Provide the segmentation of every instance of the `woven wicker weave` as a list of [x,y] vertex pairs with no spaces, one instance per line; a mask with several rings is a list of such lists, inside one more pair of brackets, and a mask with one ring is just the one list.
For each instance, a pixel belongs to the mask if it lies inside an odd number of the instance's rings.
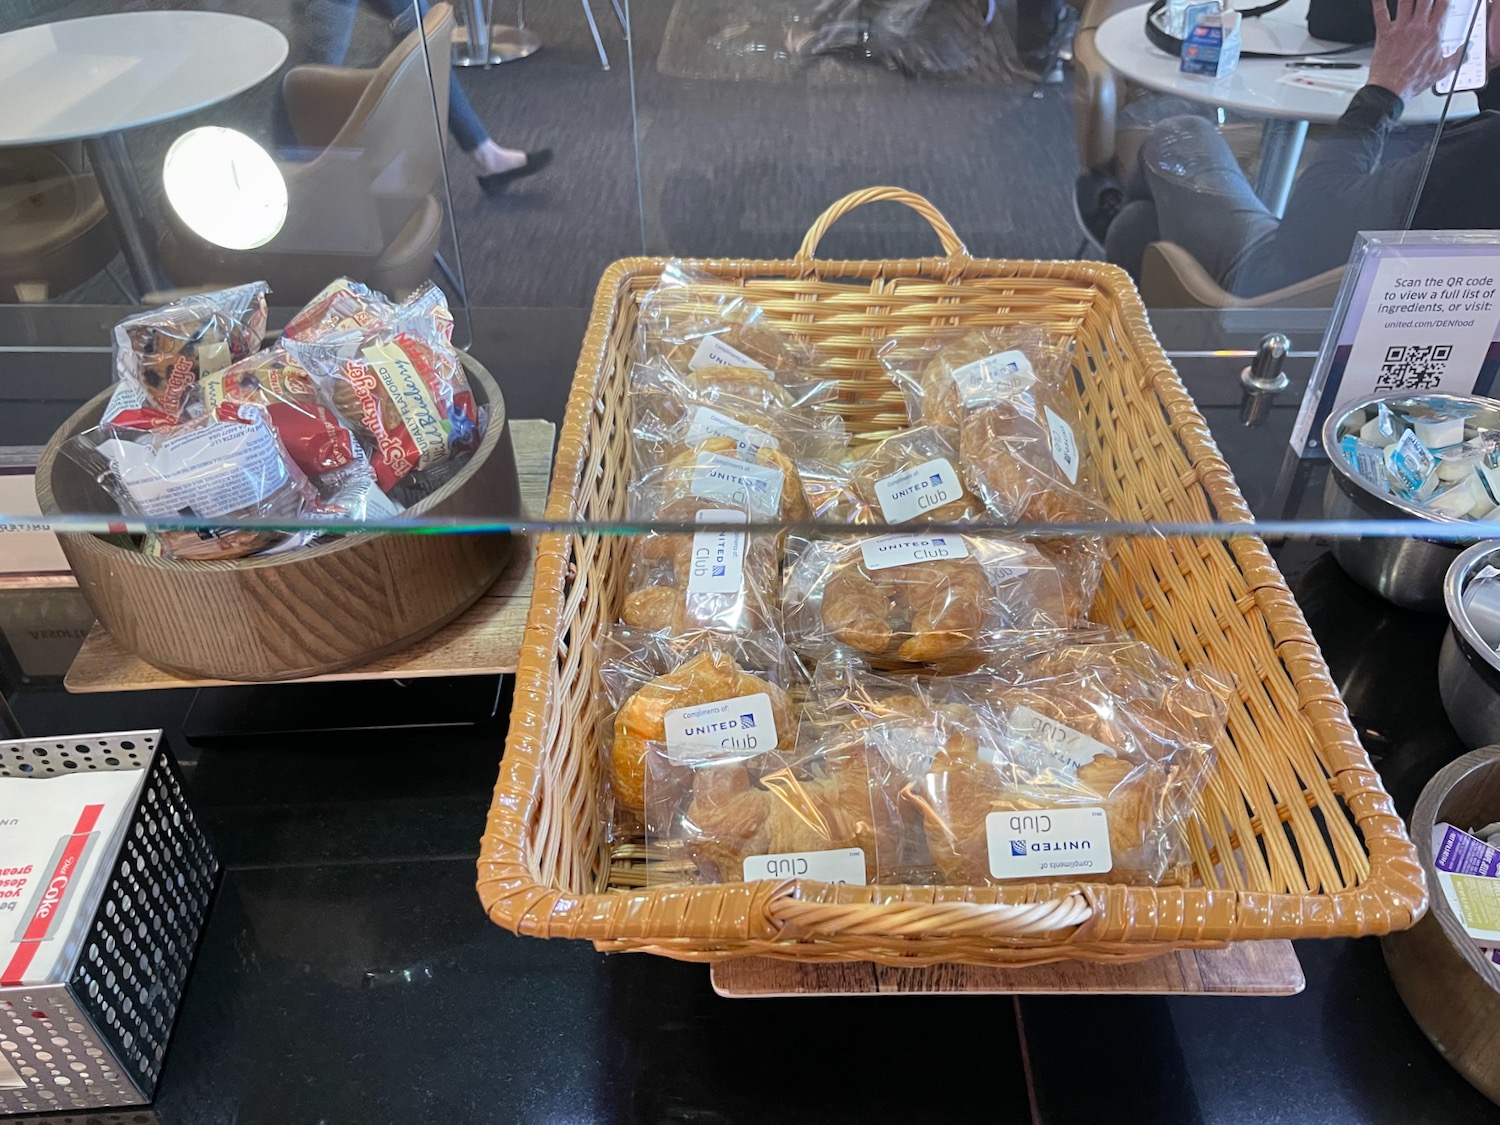
[[[624,539],[601,534],[548,534],[539,543],[533,599],[516,681],[511,725],[478,868],[479,895],[494,922],[521,935],[591,939],[603,950],[642,949],[691,960],[762,954],[907,964],[939,962],[1036,963],[1059,959],[1132,960],[1180,947],[1243,939],[1354,936],[1405,928],[1425,910],[1427,889],[1412,845],[1357,738],[1302,615],[1260,539],[1137,537],[1120,544],[1093,615],[1191,666],[1206,663],[1235,675],[1239,691],[1189,838],[1198,884],[1187,888],[1054,885],[991,887],[852,887],[790,881],[678,887],[612,888],[599,808],[599,639],[617,617],[622,591]],[[855,433],[875,434],[904,422],[900,398],[874,357],[874,345],[893,332],[918,333],[931,326],[1039,323],[1072,336],[1082,389],[1082,435],[1115,518],[1134,521],[1246,521],[1251,517],[1198,412],[1149,328],[1139,297],[1123,271],[1097,263],[974,260],[930,203],[897,188],[875,188],[843,198],[815,223],[794,260],[694,263],[750,295],[771,319],[819,345],[841,382],[841,412]],[[625,511],[629,435],[623,394],[639,296],[659,277],[662,260],[632,259],[614,263],[601,280],[567,411],[546,518],[609,522]],[[918,210],[938,232],[946,258],[828,263],[812,256],[827,227],[845,211],[873,200],[899,200]]]

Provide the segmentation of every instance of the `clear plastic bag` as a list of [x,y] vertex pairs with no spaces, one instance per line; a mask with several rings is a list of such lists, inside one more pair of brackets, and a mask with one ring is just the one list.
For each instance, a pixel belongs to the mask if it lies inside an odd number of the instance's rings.
[[356,315],[342,308],[293,320],[297,336],[286,340],[287,352],[325,386],[332,404],[368,447],[378,485],[401,503],[413,497],[392,490],[414,488],[419,496],[429,490],[421,478],[461,464],[480,445],[483,423],[461,362],[451,342],[452,319],[441,291],[428,283],[399,305],[364,302]]
[[296,342],[304,342],[352,333],[355,340],[366,332],[393,318],[396,306],[383,294],[346,277],[334,280],[308,302],[282,329],[282,339]]
[[677,882],[727,882],[795,878],[860,885],[882,882],[882,856],[894,841],[895,828],[877,822],[867,762],[861,745],[840,742],[808,751],[679,749],[655,742],[647,749],[647,849],[666,863],[653,863],[653,875]]
[[925,675],[876,673],[854,653],[842,649],[817,665],[802,735],[823,745],[856,748],[864,755],[871,787],[872,816],[883,828],[882,881],[913,885],[941,884],[946,880],[929,847],[921,804],[908,798],[917,779],[924,777],[935,760],[983,758],[993,760],[995,745],[992,727],[971,703],[946,692],[941,700],[930,686],[936,681]]
[[192,389],[204,375],[222,370],[260,350],[267,322],[266,283],[256,282],[222,290],[189,296],[162,307],[125,318],[115,326],[113,334],[113,369],[115,379],[121,384],[105,413],[105,422],[118,428],[155,429],[183,421]]
[[600,677],[612,709],[600,741],[606,747],[608,790],[614,810],[612,825],[634,824],[645,810],[647,756],[652,744],[664,744],[672,753],[732,749],[787,752],[795,746],[797,717],[788,687],[807,678],[798,661],[774,638],[750,639],[703,632],[690,638],[674,638],[618,626],[605,641]]
[[898,341],[882,351],[882,362],[906,395],[912,424],[935,424],[955,429],[965,482],[993,516],[1005,522],[1079,522],[1107,518],[1088,461],[1086,448],[1079,440],[1079,415],[1070,364],[1071,344],[1064,338],[1038,328],[989,328],[936,336],[917,345]]
[[1068,628],[1074,621],[1058,569],[1034,548],[1018,541],[976,536],[896,533],[888,535],[831,539],[793,539],[789,544],[790,565],[783,588],[783,620],[788,643],[807,657],[819,661],[839,647],[850,648],[881,667],[905,664],[972,665],[982,655],[1039,630]]
[[1192,872],[1183,831],[1214,762],[1213,744],[1224,728],[1231,685],[1211,669],[1185,673],[1142,642],[1079,638],[1011,658],[982,677],[931,682],[927,689],[936,698],[970,706],[984,725],[974,739],[943,746],[927,763],[908,757],[896,763],[911,780],[902,796],[920,808],[931,855],[947,882],[964,884],[1057,880],[1155,885],[1188,883]]
[[[123,428],[95,428],[65,442],[63,452],[90,472],[126,514],[151,518],[209,520],[303,520],[316,505],[316,494],[281,442],[262,408],[242,404],[233,417],[201,415],[175,426],[146,431]],[[229,528],[158,532],[162,555],[178,559],[215,560],[241,558],[281,543],[287,536],[276,530]]]
[[935,425],[921,425],[899,432],[877,442],[857,448],[841,466],[809,464],[804,470],[804,488],[817,519],[829,522],[855,524],[953,523],[971,520],[980,513],[980,505],[963,483],[954,429]]
[[816,415],[806,403],[782,405],[774,394],[762,393],[776,386],[760,375],[717,368],[704,373],[710,378],[633,396],[632,479],[636,481],[667,462],[710,441],[721,442],[714,449],[740,459],[781,468],[787,485],[783,506],[790,520],[809,516],[798,466],[804,462],[836,460],[848,446],[841,419],[834,415]]
[[[882,351],[882,362],[905,393],[912,422],[950,427],[956,432],[960,469],[965,485],[981,501],[987,514],[1005,523],[1089,523],[1109,520],[1084,445],[1079,439],[1080,416],[1070,363],[1071,342],[1038,327],[1009,327],[943,333],[916,343],[896,340]],[[1084,610],[1093,600],[1109,550],[1102,536],[1058,536],[1034,541],[1068,576],[1077,605]]]
[[704,529],[688,533],[652,532],[631,538],[627,551],[626,595],[620,613],[630,627],[684,634],[704,629],[746,635],[779,634],[779,551],[776,534],[736,531],[734,525],[770,522],[783,518],[788,503],[801,504],[800,487],[784,473],[784,460],[777,450],[761,449],[757,463],[737,459],[734,440],[714,437],[681,453],[633,485],[626,514],[634,521],[700,524]]
[[[791,396],[787,404],[797,401],[797,387],[806,381],[805,372],[814,365],[814,352],[770,324],[746,292],[722,280],[674,261],[666,266],[657,284],[640,298],[637,321],[636,366],[632,373],[631,390],[648,393],[653,385],[694,385],[700,381],[699,372],[716,369],[756,372],[769,377],[771,384]],[[718,371],[713,378],[724,380],[731,376]],[[757,381],[754,386],[764,389],[764,382]]]
[[279,345],[251,356],[224,370],[203,376],[195,392],[208,416],[234,421],[242,403],[261,408],[294,462],[316,488],[320,499],[349,519],[360,515],[395,514],[399,511],[379,490],[368,458],[348,422],[325,401],[310,374]]
[[1018,880],[1184,885],[1192,876],[1184,832],[1214,761],[1213,744],[1224,728],[1231,685],[1211,669],[1185,673],[1142,642],[1117,640],[1096,632],[1066,636],[1044,634],[981,674],[951,678],[875,673],[847,652],[820,664],[811,691],[810,721],[826,740],[835,731],[864,739],[872,761],[884,760],[885,772],[872,765],[872,801],[903,822],[897,862],[904,881],[978,885]]

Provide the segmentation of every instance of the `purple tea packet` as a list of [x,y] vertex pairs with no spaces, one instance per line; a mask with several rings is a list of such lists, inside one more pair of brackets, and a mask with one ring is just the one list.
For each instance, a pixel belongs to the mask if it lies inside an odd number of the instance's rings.
[[1500,852],[1483,841],[1446,823],[1437,823],[1433,829],[1432,844],[1435,868],[1454,874],[1474,875],[1492,878],[1500,877]]

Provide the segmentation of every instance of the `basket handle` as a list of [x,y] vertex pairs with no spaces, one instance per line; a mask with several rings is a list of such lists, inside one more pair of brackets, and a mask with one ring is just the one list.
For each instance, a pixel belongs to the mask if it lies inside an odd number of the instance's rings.
[[952,259],[968,258],[968,251],[952,227],[932,203],[922,196],[901,188],[887,186],[868,188],[848,194],[831,205],[812,224],[796,254],[796,261],[811,261],[822,238],[835,221],[856,208],[876,201],[892,201],[901,203],[914,210],[926,220],[938,236],[946,256]]
[[1081,925],[1095,915],[1094,906],[1084,893],[1076,891],[1056,899],[1023,904],[954,902],[882,904],[809,902],[793,897],[774,899],[768,907],[773,918],[803,937],[833,938],[866,934],[883,937],[933,938],[946,936],[1021,937],[1039,936]]

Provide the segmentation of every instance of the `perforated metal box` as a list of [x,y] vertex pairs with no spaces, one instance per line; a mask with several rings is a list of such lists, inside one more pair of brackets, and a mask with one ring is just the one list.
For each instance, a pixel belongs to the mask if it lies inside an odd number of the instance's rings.
[[0,742],[0,776],[44,777],[85,770],[146,770],[138,801],[112,857],[104,857],[97,898],[86,934],[67,954],[53,984],[0,987],[0,1114],[136,1106],[151,1099],[220,868],[186,801],[178,769],[158,730]]

